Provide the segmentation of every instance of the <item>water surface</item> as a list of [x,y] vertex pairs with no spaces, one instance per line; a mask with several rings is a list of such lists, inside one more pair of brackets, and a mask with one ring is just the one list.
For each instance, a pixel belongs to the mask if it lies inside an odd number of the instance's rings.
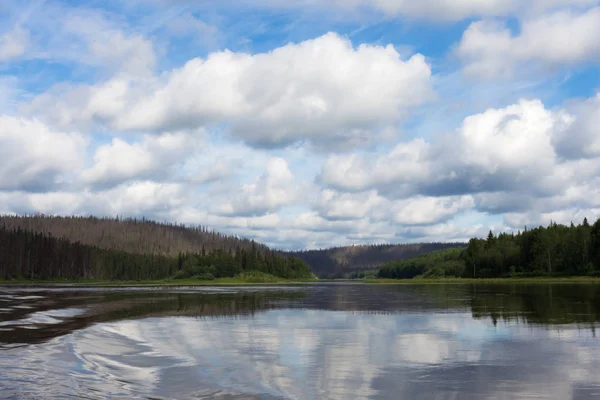
[[600,285],[588,284],[483,285],[477,284],[398,285],[322,284],[300,286],[228,288],[183,287],[164,288],[0,287],[0,398],[128,398],[192,399],[213,398],[302,399],[528,399],[532,398],[581,399],[600,397],[600,343],[595,333],[600,317]]

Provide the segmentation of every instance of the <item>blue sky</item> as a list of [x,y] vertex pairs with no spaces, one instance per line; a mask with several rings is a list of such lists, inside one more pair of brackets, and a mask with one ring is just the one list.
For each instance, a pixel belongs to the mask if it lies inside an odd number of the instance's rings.
[[478,1],[337,0],[113,1],[46,1],[26,2],[6,0],[0,6],[0,212],[139,216],[208,226],[220,231],[251,237],[279,248],[318,248],[344,244],[464,240],[490,231],[509,231],[553,221],[567,223],[600,217],[600,72],[600,2],[592,0],[508,0]]

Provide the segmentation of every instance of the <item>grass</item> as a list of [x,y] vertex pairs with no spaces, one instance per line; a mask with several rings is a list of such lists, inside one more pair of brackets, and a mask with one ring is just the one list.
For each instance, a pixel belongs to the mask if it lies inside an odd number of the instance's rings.
[[[124,281],[114,281],[91,279],[81,279],[73,280],[59,279],[37,280],[0,280],[0,285],[33,285],[56,284],[72,284],[84,286],[238,286],[299,284],[316,281],[311,279],[288,279],[271,276],[255,276],[251,275],[228,278],[217,278],[213,280],[201,280],[193,278],[181,279],[175,279],[169,278],[158,280]],[[527,277],[474,279],[470,278],[425,278],[403,279],[359,279],[355,280],[343,279],[323,279],[318,282],[338,282],[342,281],[353,282],[363,282],[367,284],[445,284],[472,283],[491,284],[534,283],[600,283],[600,277],[580,276],[573,277]]]
[[309,282],[314,282],[314,280],[306,279],[289,279],[274,277],[276,279],[262,279],[254,277],[236,277],[232,278],[217,278],[213,280],[201,280],[192,278],[184,279],[173,279],[169,278],[158,280],[124,281],[114,281],[91,279],[83,279],[73,280],[59,279],[37,280],[4,280],[0,279],[0,285],[33,285],[56,284],[72,284],[84,286],[176,286],[247,286],[265,284],[291,284]]
[[600,277],[580,276],[574,276],[572,277],[525,277],[503,278],[479,278],[475,279],[471,278],[425,278],[403,279],[366,279],[361,281],[370,284],[445,284],[468,283],[527,283],[600,283]]

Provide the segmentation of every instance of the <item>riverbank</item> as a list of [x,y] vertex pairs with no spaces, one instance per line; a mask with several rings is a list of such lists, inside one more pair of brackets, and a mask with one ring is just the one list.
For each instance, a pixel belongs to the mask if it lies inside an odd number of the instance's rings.
[[580,276],[572,277],[525,277],[503,278],[424,278],[402,279],[365,279],[359,281],[369,284],[445,284],[468,283],[498,284],[501,283],[584,283],[600,283],[600,277]]
[[153,280],[131,281],[113,281],[86,279],[76,280],[0,280],[0,286],[5,285],[51,285],[96,286],[124,287],[133,286],[243,286],[266,285],[286,285],[316,282],[316,280],[290,280],[281,278],[276,280],[261,280],[237,278],[217,278],[213,280],[200,280],[199,279],[173,279]]
[[549,283],[600,283],[600,277],[578,276],[580,277],[527,277],[505,278],[424,278],[402,279],[343,279],[303,280],[299,279],[291,280],[281,278],[276,280],[261,280],[238,278],[218,278],[213,280],[183,279],[173,279],[130,281],[113,281],[88,279],[72,280],[0,280],[0,286],[21,285],[52,285],[126,287],[133,286],[250,286],[273,285],[289,285],[313,283],[338,283],[345,282],[358,284],[362,283],[367,284],[482,284]]

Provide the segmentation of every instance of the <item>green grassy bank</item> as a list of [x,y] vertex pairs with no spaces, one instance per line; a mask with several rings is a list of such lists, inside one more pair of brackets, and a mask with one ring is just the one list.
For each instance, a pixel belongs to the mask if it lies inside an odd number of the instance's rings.
[[168,278],[157,280],[107,280],[85,279],[63,279],[29,280],[20,279],[10,280],[4,280],[0,279],[0,285],[26,285],[63,284],[87,286],[135,286],[139,285],[166,286],[208,286],[231,285],[249,285],[272,284],[287,284],[311,282],[317,281],[314,279],[289,279],[278,277],[272,275],[253,272],[254,273],[242,274],[235,277],[227,277],[205,280],[192,277],[182,279]]
[[385,279],[381,278],[360,280],[369,284],[445,284],[468,283],[491,283],[496,284],[505,283],[509,284],[520,283],[600,283],[600,277],[578,276],[571,277],[525,277],[503,278],[424,278],[402,279]]

